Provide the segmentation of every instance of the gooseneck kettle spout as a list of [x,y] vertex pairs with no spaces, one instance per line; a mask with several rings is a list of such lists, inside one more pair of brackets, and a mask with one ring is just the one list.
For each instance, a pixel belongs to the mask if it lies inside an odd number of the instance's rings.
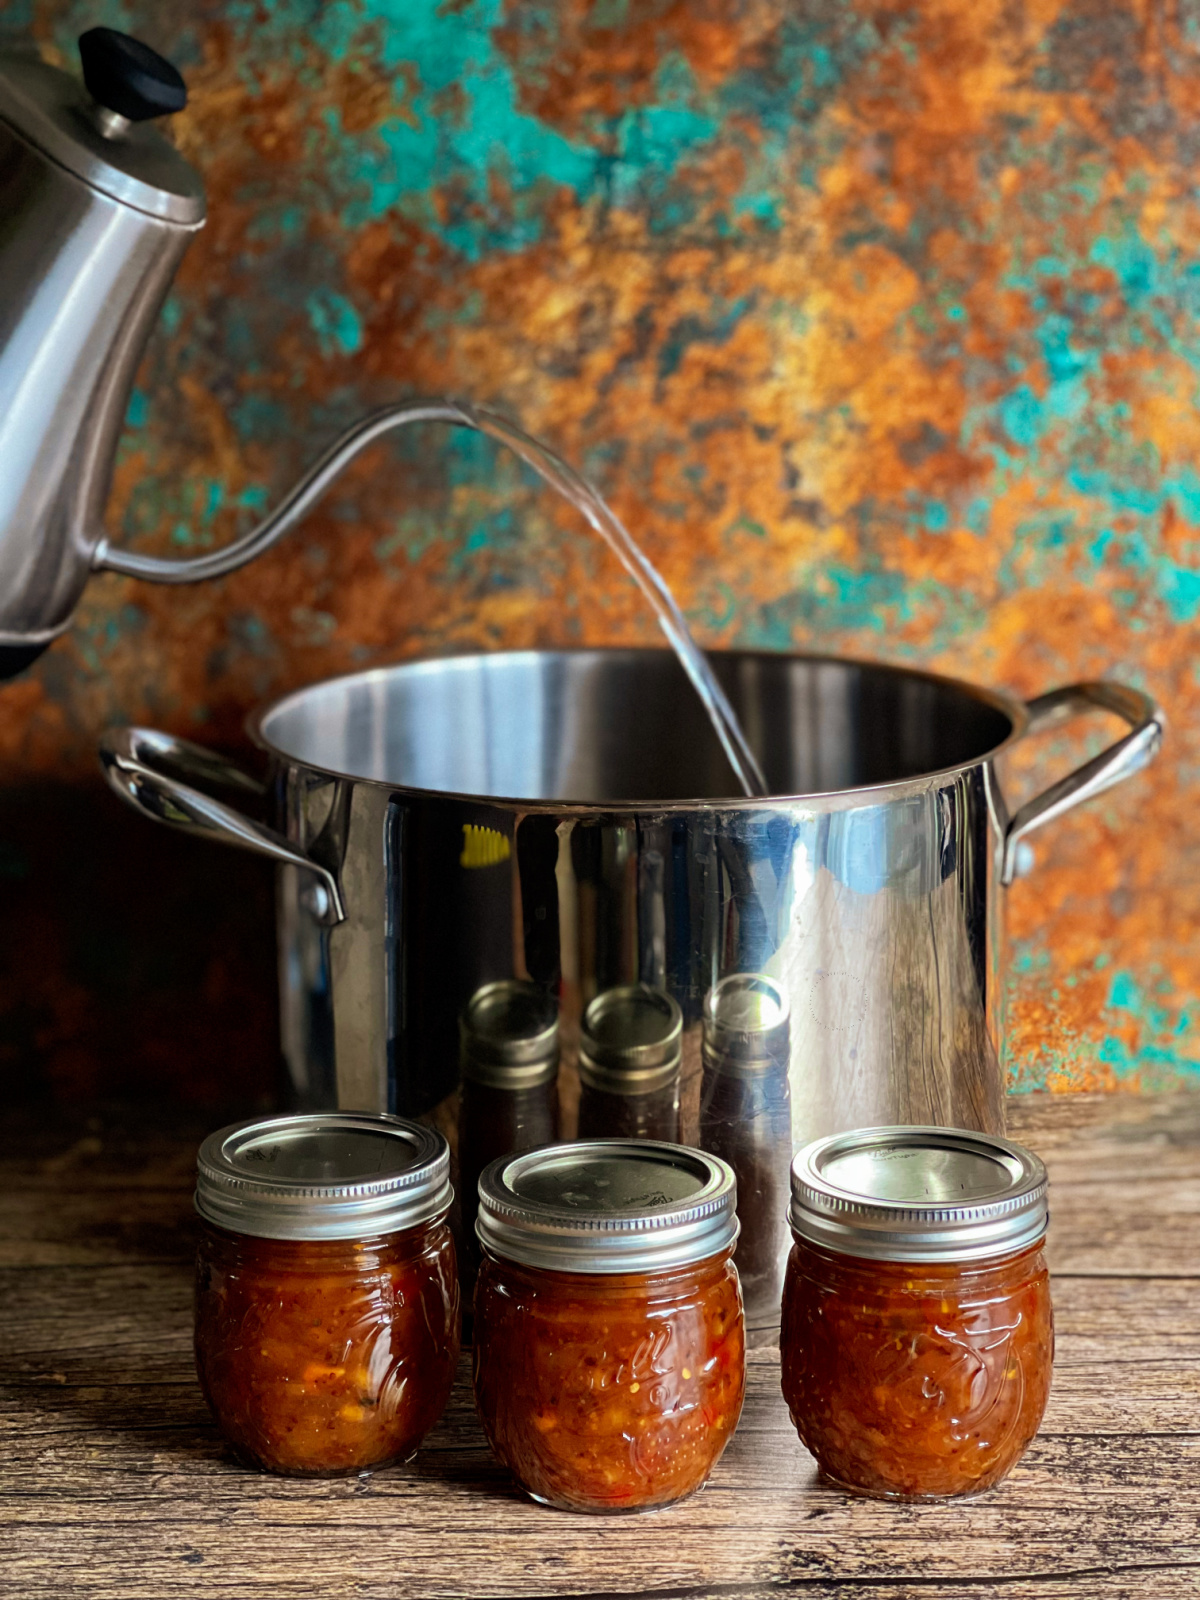
[[179,260],[205,216],[204,188],[194,169],[151,124],[186,104],[186,87],[175,67],[140,42],[109,29],[92,29],[79,39],[84,83],[28,54],[0,54],[0,461],[0,675],[19,670],[67,626],[90,572],[110,485],[114,455],[139,360]]
[[344,431],[291,489],[276,508],[255,527],[222,548],[192,558],[174,559],[151,556],[113,546],[103,536],[94,548],[92,567],[164,584],[186,584],[225,576],[264,553],[303,519],[356,456],[390,432],[414,423],[436,421],[478,428],[474,408],[451,401],[391,405],[367,415]]

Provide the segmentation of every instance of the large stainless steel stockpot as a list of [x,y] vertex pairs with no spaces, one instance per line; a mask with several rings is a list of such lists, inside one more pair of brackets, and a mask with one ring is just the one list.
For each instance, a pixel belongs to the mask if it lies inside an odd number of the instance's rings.
[[[101,757],[113,789],[153,818],[272,856],[279,864],[278,926],[283,1045],[298,1094],[307,1104],[422,1114],[447,1098],[458,1082],[459,1020],[473,994],[496,979],[522,978],[560,997],[564,1133],[573,1132],[580,1008],[605,989],[638,981],[673,995],[684,1015],[681,1139],[698,1140],[702,1003],[718,979],[734,971],[769,974],[790,1000],[789,1082],[793,1145],[861,1125],[909,1122],[1003,1131],[1002,904],[1025,834],[1140,768],[1157,752],[1163,719],[1143,694],[1111,683],[1074,684],[1029,703],[917,671],[838,659],[734,652],[711,657],[775,791],[766,799],[743,799],[697,700],[671,653],[653,650],[501,653],[412,662],[321,683],[282,697],[251,717],[250,731],[269,756],[270,827],[206,793],[213,785],[256,786],[222,758],[162,733],[126,728],[105,738]],[[999,786],[996,759],[1028,730],[1091,708],[1117,713],[1132,731],[1010,817]]]

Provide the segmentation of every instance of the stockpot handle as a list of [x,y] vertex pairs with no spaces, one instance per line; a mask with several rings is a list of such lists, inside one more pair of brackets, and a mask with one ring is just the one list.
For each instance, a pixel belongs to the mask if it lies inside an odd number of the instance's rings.
[[1069,685],[1038,696],[1026,704],[1031,717],[1027,732],[1042,731],[1089,709],[1103,709],[1123,719],[1133,731],[1026,803],[1009,820],[1004,836],[1001,875],[1002,885],[1010,885],[1015,877],[1018,846],[1027,835],[1076,806],[1142,770],[1159,753],[1165,726],[1165,715],[1148,696],[1128,686],[1102,681],[1092,681]]
[[345,911],[340,888],[335,875],[294,848],[282,835],[171,775],[172,770],[202,781],[261,795],[264,786],[225,758],[200,746],[158,731],[138,728],[118,728],[103,734],[98,751],[104,775],[114,792],[150,819],[260,854],[309,874],[314,880],[308,906],[317,921],[330,926],[344,921]]

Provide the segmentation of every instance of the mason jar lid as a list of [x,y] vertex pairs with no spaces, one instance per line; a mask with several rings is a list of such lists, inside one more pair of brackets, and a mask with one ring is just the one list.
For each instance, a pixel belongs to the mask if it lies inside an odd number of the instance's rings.
[[706,995],[703,1010],[703,1061],[712,1070],[736,1076],[756,1076],[789,1065],[790,1019],[787,995],[777,981],[760,973],[733,973],[720,980]]
[[682,1059],[682,1013],[676,1001],[662,990],[640,983],[614,987],[597,995],[585,1009],[581,1029],[579,1071],[582,1082],[594,1088],[629,1095],[649,1093],[673,1083]]
[[199,1153],[195,1206],[202,1218],[229,1231],[264,1238],[313,1241],[372,1237],[409,1229],[445,1214],[454,1196],[449,1181],[449,1148],[438,1131],[391,1115],[360,1112],[325,1112],[254,1119],[221,1129],[204,1140]]
[[736,1185],[732,1168],[715,1156],[673,1144],[638,1140],[599,1140],[550,1146],[496,1160],[481,1174],[476,1231],[481,1242],[493,1255],[535,1268],[586,1274],[649,1273],[696,1263],[731,1247],[737,1238]]
[[1047,1176],[1042,1160],[1022,1146],[1002,1138],[970,1131],[923,1126],[886,1126],[855,1131],[819,1140],[801,1150],[792,1164],[790,1222],[797,1235],[817,1245],[853,1256],[900,1261],[973,1261],[1008,1254],[1036,1243],[1048,1225]]
[[514,1090],[532,1088],[551,1082],[557,1075],[559,1056],[559,1018],[556,998],[524,979],[499,980],[482,986],[471,996],[460,1022],[460,1061],[463,1078],[483,1085]]

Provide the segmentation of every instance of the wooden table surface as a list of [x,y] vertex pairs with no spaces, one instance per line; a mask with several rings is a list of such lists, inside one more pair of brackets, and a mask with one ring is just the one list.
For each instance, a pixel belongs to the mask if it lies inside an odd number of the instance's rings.
[[390,1600],[394,1597],[612,1596],[639,1593],[672,1600],[922,1596],[1177,1600],[1200,1595],[1200,1096],[1157,1098],[1028,1097],[1011,1103],[1010,1130],[1046,1157],[1052,1176],[1051,1254],[1058,1335],[1054,1388],[1042,1433],[1004,1486],[972,1503],[905,1507],[852,1498],[822,1485],[788,1422],[773,1351],[754,1352],[743,1421],[706,1490],[690,1501],[650,1516],[603,1520],[549,1511],[522,1499],[491,1460],[474,1417],[465,1367],[446,1416],[412,1465],[353,1480],[294,1481],[253,1474],[228,1460],[191,1370],[191,1177],[201,1125],[181,1118],[168,1128],[115,1112],[46,1130],[45,1119],[9,1116],[0,1136],[0,1595],[185,1600]]

